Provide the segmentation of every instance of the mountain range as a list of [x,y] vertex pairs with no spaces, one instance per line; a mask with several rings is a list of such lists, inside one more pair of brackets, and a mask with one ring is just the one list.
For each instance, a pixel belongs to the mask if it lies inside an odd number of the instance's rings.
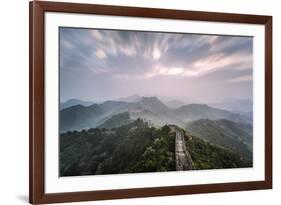
[[[192,99],[186,99],[185,101],[179,100],[175,97],[157,96],[157,98],[161,100],[164,104],[171,108],[177,108],[184,105],[194,103],[198,102],[197,101]],[[81,105],[88,106],[94,104],[94,102],[92,101],[88,101],[72,98],[61,103],[60,105],[60,109],[64,109],[75,105]],[[142,97],[152,97],[150,96],[141,96],[137,94],[136,94],[125,97],[123,97],[112,100],[113,101],[132,102],[136,102],[140,100],[141,100]],[[99,100],[98,102],[100,103],[105,102]]]
[[225,109],[233,112],[240,113],[252,113],[253,111],[253,101],[249,99],[242,99],[230,98],[228,99],[222,100],[221,102],[211,103],[209,104],[210,106],[222,109]]
[[91,101],[85,101],[77,99],[70,99],[62,103],[60,103],[60,110],[64,109],[77,105],[89,106],[95,103]]
[[[174,138],[170,136],[169,126],[177,125],[179,129],[183,132],[186,139],[186,146],[190,152],[192,158],[196,169],[230,168],[241,167],[251,167],[253,159],[253,133],[252,118],[240,112],[241,114],[222,109],[215,108],[205,104],[193,104],[183,105],[176,108],[172,108],[168,106],[157,97],[144,97],[134,96],[129,99],[121,99],[99,103],[87,104],[77,104],[60,110],[60,121],[61,159],[62,165],[60,171],[62,176],[72,176],[77,175],[122,173],[141,172],[165,170],[170,171],[175,169],[174,164]],[[159,144],[161,139],[161,147]]]
[[145,120],[156,126],[162,126],[165,124],[175,124],[181,127],[185,127],[187,123],[197,120],[204,119],[214,120],[223,119],[231,120],[231,121],[239,123],[251,123],[251,119],[246,116],[221,109],[211,107],[205,104],[194,104],[184,105],[177,108],[171,108],[166,105],[156,97],[142,97],[131,102],[123,101],[106,101],[100,104],[84,105],[79,104],[60,110],[60,132],[64,132],[72,130],[79,130],[98,127],[115,115],[122,113],[128,113],[130,119],[135,119],[140,118]]

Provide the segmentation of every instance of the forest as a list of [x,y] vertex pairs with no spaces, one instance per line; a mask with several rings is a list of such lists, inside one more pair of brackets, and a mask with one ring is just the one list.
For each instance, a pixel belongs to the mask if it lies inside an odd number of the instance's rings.
[[[60,176],[73,176],[90,175],[111,174],[134,173],[172,171],[176,171],[175,150],[175,133],[171,131],[170,125],[166,125],[157,128],[144,121],[141,118],[127,124],[112,128],[92,128],[87,130],[75,131],[69,131],[60,135]],[[201,170],[204,169],[212,169],[244,167],[252,167],[252,161],[246,159],[240,154],[231,150],[211,143],[195,136],[191,136],[183,130],[185,138],[185,145],[191,156],[195,169]]]

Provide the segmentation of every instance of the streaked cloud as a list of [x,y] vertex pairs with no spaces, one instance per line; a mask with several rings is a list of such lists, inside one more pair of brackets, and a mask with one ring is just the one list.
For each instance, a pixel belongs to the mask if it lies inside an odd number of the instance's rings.
[[[252,82],[253,52],[253,44],[252,37],[226,36],[213,35],[149,32],[85,29],[67,28],[60,28],[60,58],[61,84],[61,89],[70,90],[61,93],[66,93],[73,98],[77,93],[70,91],[71,83],[78,84],[86,76],[91,80],[80,83],[82,89],[87,89],[87,86],[97,86],[98,79],[103,79],[101,89],[117,83],[122,84],[125,80],[128,84],[128,89],[138,83],[149,81],[158,82],[168,81],[176,86],[180,83],[187,86],[193,81],[193,86],[203,84],[207,79],[209,84],[217,84],[231,83],[233,87],[225,87],[225,89],[236,89],[236,84],[243,82]],[[240,94],[244,96],[251,95],[252,88],[247,88],[248,95],[245,90]],[[143,88],[142,92],[147,92],[148,88]],[[148,86],[145,82],[142,87]],[[106,87],[104,83],[109,83]],[[133,88],[128,94],[133,91]]]
[[228,80],[229,83],[237,83],[249,81],[252,81],[253,79],[252,75],[245,75],[243,76],[242,76]]

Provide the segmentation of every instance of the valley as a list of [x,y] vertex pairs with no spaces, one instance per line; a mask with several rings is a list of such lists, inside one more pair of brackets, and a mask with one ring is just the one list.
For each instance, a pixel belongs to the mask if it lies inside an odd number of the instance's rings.
[[252,167],[252,125],[245,116],[200,104],[192,104],[173,109],[168,107],[158,99],[154,97],[142,98],[135,102],[108,101],[101,104],[93,104],[89,106],[75,105],[60,111],[60,176],[69,176],[133,173],[148,172],[175,171]]

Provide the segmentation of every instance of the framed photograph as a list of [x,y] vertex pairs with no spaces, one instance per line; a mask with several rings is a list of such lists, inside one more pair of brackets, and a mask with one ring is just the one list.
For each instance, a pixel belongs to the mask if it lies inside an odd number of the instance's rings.
[[161,9],[34,1],[30,5],[30,203],[36,204],[174,195],[263,189],[272,189],[272,16],[267,16]]

